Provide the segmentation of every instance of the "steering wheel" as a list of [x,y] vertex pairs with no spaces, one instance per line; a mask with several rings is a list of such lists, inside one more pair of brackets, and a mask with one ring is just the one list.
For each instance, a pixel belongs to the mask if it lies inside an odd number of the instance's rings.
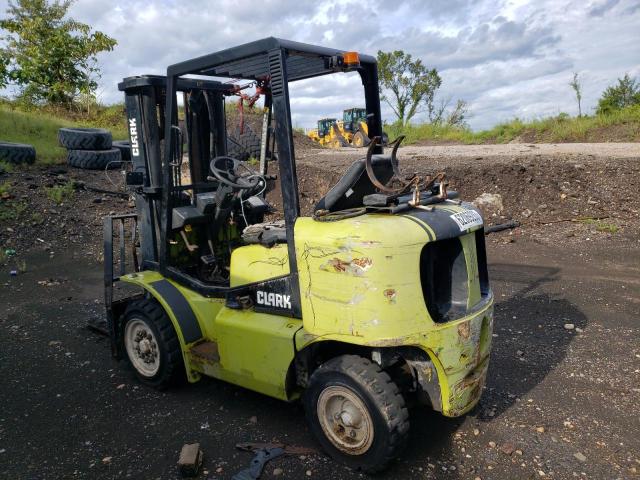
[[[262,180],[262,176],[258,175],[246,166],[243,162],[228,156],[216,156],[210,163],[210,169],[216,180],[232,188],[236,189],[245,190],[254,188],[258,186]],[[248,171],[248,175],[238,175],[238,168],[243,168]]]

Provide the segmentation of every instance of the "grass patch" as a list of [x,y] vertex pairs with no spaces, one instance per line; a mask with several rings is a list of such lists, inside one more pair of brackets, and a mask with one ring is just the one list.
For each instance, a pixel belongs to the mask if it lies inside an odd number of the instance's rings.
[[618,232],[619,228],[617,225],[601,221],[601,220],[590,218],[580,219],[579,222],[585,224],[590,225],[594,225],[597,231],[603,233],[609,233],[614,234]]
[[[123,105],[116,105],[105,107],[97,107],[90,116],[77,113],[47,108],[43,108],[37,111],[27,111],[19,109],[16,105],[10,102],[0,102],[0,140],[33,145],[36,150],[36,162],[42,164],[53,164],[65,162],[66,150],[59,145],[57,137],[58,129],[64,127],[84,127],[105,128],[111,131],[114,139],[128,139],[128,134],[126,130],[126,118]],[[0,172],[4,169],[4,165],[0,165]]]
[[74,182],[70,181],[63,185],[59,185],[51,187],[46,189],[47,197],[59,205],[68,199],[72,198],[75,192]]
[[0,183],[0,199],[9,196],[11,191],[12,185],[10,182],[7,181],[5,182]]
[[22,213],[26,210],[28,206],[26,202],[18,202],[4,201],[0,203],[0,222],[12,221],[18,219]]
[[517,118],[511,121],[498,124],[491,129],[475,132],[467,128],[428,124],[410,125],[403,127],[393,124],[384,127],[391,140],[400,135],[406,135],[405,144],[420,142],[476,144],[505,143],[516,141],[539,143],[582,142],[640,142],[640,104],[603,115],[573,117],[563,114],[550,118],[526,121]]

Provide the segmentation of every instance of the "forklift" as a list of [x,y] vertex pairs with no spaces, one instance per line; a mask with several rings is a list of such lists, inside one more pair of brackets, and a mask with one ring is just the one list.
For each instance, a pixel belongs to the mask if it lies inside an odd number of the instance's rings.
[[[105,298],[108,330],[113,357],[127,360],[141,383],[160,389],[209,376],[289,402],[302,401],[311,434],[330,456],[356,470],[379,472],[401,453],[409,433],[409,406],[426,406],[448,417],[462,416],[480,400],[487,373],[493,328],[493,298],[488,279],[482,215],[448,188],[443,174],[425,177],[401,173],[396,154],[402,138],[383,148],[377,64],[373,56],[274,38],[266,38],[169,66],[165,76],[126,77],[119,86],[125,96],[132,165],[125,181],[135,200],[136,213],[104,218]],[[318,203],[312,216],[301,216],[290,109],[289,82],[352,71],[358,72],[363,83],[370,143],[364,156],[352,164]],[[227,155],[225,99],[238,94],[238,78],[256,86],[264,96],[265,120],[262,150],[276,153],[249,164]],[[282,218],[278,221],[269,202],[276,181],[280,181]],[[227,84],[206,77],[231,79]],[[180,129],[178,116],[183,117],[186,128]]]

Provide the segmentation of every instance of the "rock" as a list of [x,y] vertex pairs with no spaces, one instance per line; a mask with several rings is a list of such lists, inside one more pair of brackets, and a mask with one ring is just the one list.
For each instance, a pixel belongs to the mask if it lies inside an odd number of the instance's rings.
[[312,472],[311,470],[307,470],[306,473],[306,475],[310,477],[311,475],[312,477]]
[[491,216],[491,214],[501,212],[504,208],[501,194],[494,194],[485,192],[479,196],[471,203],[475,206],[481,210],[485,216]]
[[577,460],[581,462],[585,462],[587,459],[585,455],[580,452],[576,452],[574,455],[574,456]]
[[193,477],[197,475],[203,459],[203,453],[198,442],[191,444],[186,444],[182,447],[178,462],[178,466],[181,473],[184,477]]
[[102,459],[102,463],[105,464],[110,464],[112,460],[112,458],[111,456],[107,456]]
[[125,388],[126,385],[124,384],[118,384],[120,385],[116,386],[116,389],[122,390],[121,389]]
[[536,427],[536,431],[539,433],[544,433],[545,431],[544,427],[540,426],[541,427]]
[[521,214],[523,217],[528,218],[532,215],[533,212],[529,209],[527,207]]
[[279,468],[275,468],[273,471],[273,475],[276,476],[281,475],[283,473],[283,469]]
[[257,424],[257,416],[252,416],[251,418],[250,416],[249,422],[253,424]]
[[494,448],[496,447],[496,443],[492,441],[491,440],[488,444],[489,447]]
[[504,443],[500,448],[501,451],[507,455],[511,455],[514,451],[515,449],[513,445],[509,443]]
[[575,327],[576,326],[572,323],[567,323],[563,325],[566,330],[573,330]]
[[474,435],[477,436],[478,436],[480,432],[479,429],[474,429],[473,432]]
[[578,327],[575,328],[576,332],[581,333],[584,331],[584,330]]

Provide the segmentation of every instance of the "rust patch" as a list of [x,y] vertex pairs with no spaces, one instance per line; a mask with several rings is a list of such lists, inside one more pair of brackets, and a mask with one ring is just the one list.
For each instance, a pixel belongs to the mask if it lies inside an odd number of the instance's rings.
[[397,293],[395,289],[385,289],[383,293],[385,297],[390,304],[395,304],[396,302],[396,297]]
[[347,273],[356,276],[360,276],[370,268],[373,262],[369,257],[356,258],[350,261],[346,261],[335,257],[321,266],[321,269],[329,271],[334,271],[340,273]]
[[470,329],[469,320],[458,325],[457,330],[458,330],[458,334],[462,339],[467,340],[469,339],[470,335]]

